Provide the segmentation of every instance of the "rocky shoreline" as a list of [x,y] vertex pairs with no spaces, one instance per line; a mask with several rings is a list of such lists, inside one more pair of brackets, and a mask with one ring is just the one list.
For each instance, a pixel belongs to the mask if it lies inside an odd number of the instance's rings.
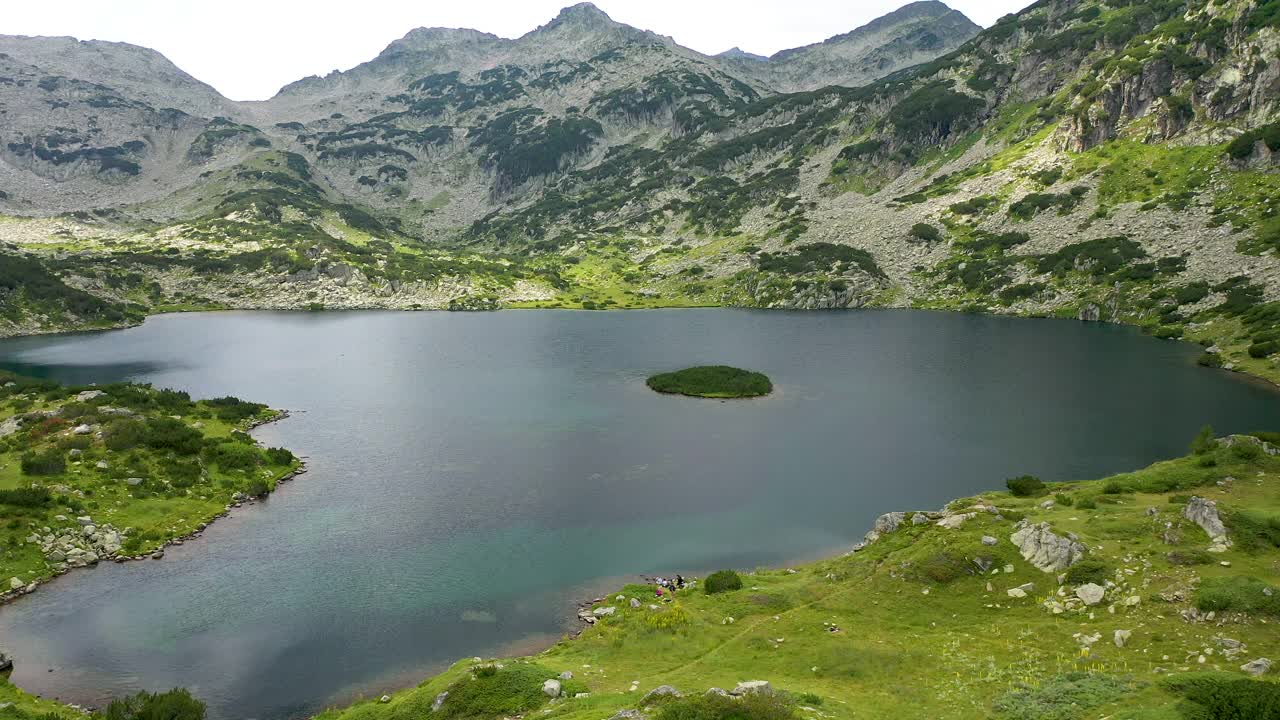
[[[0,608],[78,569],[96,567],[100,562],[108,561],[120,564],[148,559],[163,560],[165,548],[184,544],[202,537],[204,531],[215,521],[228,516],[231,511],[269,496],[250,497],[237,492],[221,512],[199,523],[193,532],[165,539],[158,548],[149,552],[130,555],[120,554],[123,536],[128,535],[130,528],[118,529],[107,523],[98,526],[89,515],[75,518],[80,527],[79,537],[70,528],[57,533],[46,527],[41,534],[33,534],[29,542],[40,542],[46,557],[61,557],[61,565],[50,578],[23,583],[13,583],[18,578],[12,578],[4,584],[5,591],[0,593]],[[280,410],[270,417],[253,421],[246,426],[246,432],[284,420],[292,415],[288,410]],[[276,479],[276,491],[281,483],[289,482],[308,471],[305,462],[300,460],[298,467]]]

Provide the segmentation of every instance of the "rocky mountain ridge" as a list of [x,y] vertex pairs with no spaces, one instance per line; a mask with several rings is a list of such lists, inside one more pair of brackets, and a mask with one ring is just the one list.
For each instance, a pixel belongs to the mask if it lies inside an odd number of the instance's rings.
[[[861,86],[782,93],[732,67],[836,56],[866,31],[765,61],[701,56],[662,37],[617,24],[591,6],[577,5],[523,38],[508,40],[472,31],[416,30],[363,67],[290,86],[274,99],[216,119],[167,113],[114,89],[43,80],[35,69],[0,88],[1,109],[23,120],[21,138],[4,138],[0,203],[12,215],[66,214],[56,219],[12,219],[0,225],[0,236],[49,277],[40,294],[20,279],[10,281],[9,333],[87,321],[66,307],[96,308],[79,293],[110,306],[111,323],[161,309],[209,307],[638,307],[721,304],[790,308],[916,306],[1126,322],[1212,346],[1204,361],[1280,376],[1271,356],[1277,348],[1280,178],[1275,171],[1280,66],[1276,0],[1040,1],[930,60]],[[944,5],[920,2],[895,13],[885,27],[959,22]]]

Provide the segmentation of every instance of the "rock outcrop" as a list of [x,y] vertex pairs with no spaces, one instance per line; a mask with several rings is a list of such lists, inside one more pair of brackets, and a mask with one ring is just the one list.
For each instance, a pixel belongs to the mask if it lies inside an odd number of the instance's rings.
[[1223,552],[1232,544],[1228,536],[1226,527],[1221,518],[1218,511],[1216,501],[1205,499],[1194,495],[1183,510],[1183,517],[1193,522],[1204,530],[1210,537],[1212,544],[1210,550],[1216,552]]
[[1054,534],[1048,523],[1031,524],[1024,520],[1018,524],[1018,528],[1009,538],[1018,548],[1023,558],[1044,572],[1060,572],[1082,559],[1087,551],[1086,547],[1076,540]]
[[1259,677],[1269,672],[1273,664],[1272,661],[1266,658],[1258,658],[1241,666],[1240,669],[1250,675],[1255,677]]

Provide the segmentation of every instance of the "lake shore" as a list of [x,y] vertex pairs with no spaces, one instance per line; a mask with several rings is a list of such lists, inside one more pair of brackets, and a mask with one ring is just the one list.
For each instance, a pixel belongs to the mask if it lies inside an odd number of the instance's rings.
[[[285,319],[281,321],[285,325],[291,325],[295,328],[312,328],[318,329],[323,328],[333,328],[345,323],[335,323],[330,320],[330,322],[318,323],[311,323],[304,320],[300,323],[293,319]],[[628,388],[626,392],[637,397],[643,397],[649,394],[644,392],[644,388],[640,386],[641,378],[629,372],[627,374],[628,379],[624,378]],[[649,565],[652,568],[662,571],[667,571],[672,568],[681,568],[682,564],[678,561],[681,557],[668,557],[668,559],[664,560],[659,564]],[[311,407],[311,404],[301,404],[295,400],[292,396],[285,392],[285,395],[268,395],[268,397],[274,397],[279,405],[290,406],[304,406]],[[763,314],[746,314],[738,314],[743,318],[753,319],[753,323],[757,323],[761,320],[767,320],[768,323],[774,324],[778,323],[787,324],[787,319],[773,319],[763,318]],[[1173,352],[1179,348],[1169,347],[1165,347],[1164,354],[1167,361],[1176,357],[1185,357],[1184,351]],[[1108,336],[1117,338],[1122,337],[1131,337],[1132,333],[1127,332],[1108,331],[1104,333],[1097,333],[1100,339]],[[628,598],[633,596],[644,600],[653,596],[652,587],[644,587],[644,594],[640,594],[640,589],[636,589],[635,594],[628,594]],[[417,328],[417,332],[407,334],[421,334],[422,327],[434,327],[439,324],[433,321],[427,325],[422,325],[418,322],[410,322],[405,327]],[[817,323],[817,327],[824,328],[828,327],[827,319],[821,318],[810,318],[806,320],[803,318],[796,318],[797,322],[808,322],[813,323],[816,319],[821,321]],[[934,320],[939,318],[928,318],[928,316],[922,316],[922,318],[916,319],[917,323],[925,323],[919,327],[932,329]],[[517,318],[507,318],[505,323],[498,325],[506,330],[506,324],[520,324],[525,321],[517,315]],[[784,566],[785,559],[780,560],[776,559],[761,564],[773,567],[771,568],[777,568],[777,566]],[[246,388],[239,386],[233,386],[228,388],[235,392],[243,392],[245,396],[253,396],[251,392]],[[683,324],[680,314],[672,314],[668,319],[668,323]],[[626,324],[622,319],[615,319],[599,318],[599,322],[606,322],[609,324]],[[788,389],[796,394],[794,396],[800,396],[800,384],[788,384]],[[967,325],[964,327],[973,327],[974,322],[980,325],[987,323],[986,320],[972,319],[974,320],[966,320]],[[1008,322],[1003,323],[994,323],[1002,327],[1021,327],[1021,323]],[[235,318],[225,318],[218,321],[220,324],[237,323],[240,321]],[[168,328],[167,332],[152,333],[152,336],[163,338],[169,336],[169,332],[174,328]],[[265,518],[265,512],[271,510],[268,506],[255,513],[260,519]],[[585,327],[590,328],[599,329],[599,323],[592,319],[591,322],[586,323]],[[893,507],[892,503],[877,502],[868,507],[874,507],[878,506],[885,507]],[[495,318],[486,318],[483,324],[487,327],[493,327],[492,323],[495,322]],[[797,565],[791,567],[795,569],[800,567],[799,574],[809,568],[809,563],[802,566]],[[388,318],[379,318],[376,315],[371,317],[379,323],[383,323],[388,322]],[[1051,334],[1056,331],[1051,328],[1041,328],[1041,333],[1046,334]],[[297,343],[290,340],[284,340],[283,344],[293,347],[298,347]],[[301,439],[295,436],[288,440],[291,445],[296,445]],[[717,409],[720,404],[705,404],[698,407],[710,407],[710,409]],[[736,610],[725,616],[731,615],[740,620],[743,618]],[[311,384],[311,378],[293,378],[304,383]],[[596,597],[614,597],[614,593],[610,593],[591,597],[592,601]],[[837,554],[821,562],[831,562],[837,560],[838,554]],[[684,603],[684,597],[695,597],[695,593],[690,593],[677,599]],[[190,384],[179,382],[178,387],[198,387]],[[717,318],[713,314],[709,314],[708,322],[716,322]],[[456,325],[462,321],[459,319],[449,320],[448,324]],[[314,411],[312,418],[326,414],[319,411]],[[332,468],[328,468],[328,463],[325,467],[326,474],[332,474]],[[499,610],[499,616],[502,616],[504,622],[507,620],[507,616],[503,614],[502,610]],[[114,355],[109,352],[104,352],[101,357],[110,357]],[[518,653],[533,652],[521,647]],[[53,363],[57,363],[55,357],[47,357],[47,359]],[[377,493],[366,491],[365,495],[372,497]],[[621,368],[631,368],[631,364],[623,363]],[[1147,341],[1143,341],[1141,345],[1149,345],[1156,346]],[[559,323],[563,322],[563,318],[559,318],[553,321]],[[329,329],[320,334],[328,334],[333,332]],[[1183,371],[1184,374],[1192,374],[1189,369]],[[248,552],[247,548],[241,548],[241,553]],[[486,642],[484,647],[493,647],[493,645]],[[639,364],[649,366],[648,360]],[[375,334],[366,334],[366,337],[376,337]],[[791,382],[794,383],[796,378],[791,374]],[[508,337],[506,332],[500,333],[504,338]],[[129,342],[137,342],[138,338],[132,338]],[[279,442],[274,439],[276,433],[271,433],[274,442]],[[844,357],[844,354],[832,354],[832,356],[839,356]],[[778,574],[786,574],[786,571],[777,571]],[[405,333],[403,327],[397,334]],[[261,328],[260,330],[250,334],[261,334]],[[1066,345],[1074,345],[1074,342],[1066,342]],[[544,641],[549,641],[550,638],[543,636]],[[206,326],[197,324],[196,327],[204,328]],[[301,493],[290,493],[295,496],[303,494]],[[927,506],[936,506],[930,501]],[[904,503],[904,505],[914,505],[914,503],[907,504],[909,501]],[[967,492],[972,492],[974,488],[969,488]],[[719,413],[724,413],[723,410],[715,410]],[[781,377],[786,377],[787,373],[783,373]],[[339,398],[339,402],[344,402],[343,398]],[[697,404],[689,404],[690,407],[694,407]],[[954,493],[954,495],[963,495],[963,493]],[[456,614],[454,614],[454,623],[456,623]],[[1092,338],[1093,331],[1088,331]],[[46,689],[45,694],[52,694]],[[1262,427],[1265,423],[1257,423]],[[860,520],[854,524],[862,524]],[[139,570],[131,570],[134,574]],[[466,327],[472,327],[469,322]],[[927,332],[930,336],[935,333]],[[772,368],[773,364],[766,364]],[[670,405],[663,401],[663,405]],[[993,477],[1000,477],[1000,475],[993,475]],[[514,633],[511,637],[518,637]],[[140,669],[144,674],[146,670],[142,670],[140,666]],[[375,342],[371,345],[380,345]],[[78,697],[73,694],[69,697]],[[299,509],[295,507],[290,511]],[[196,322],[194,317],[191,322]],[[425,321],[429,318],[421,318]],[[204,392],[210,392],[206,388]],[[664,410],[663,415],[668,414]],[[750,564],[744,564],[749,568]],[[72,354],[77,351],[71,350]],[[316,469],[321,467],[317,464]],[[405,324],[403,323],[392,323],[395,324]],[[827,383],[823,383],[825,388]],[[370,685],[365,685],[365,687],[370,687]],[[675,559],[677,562],[670,561]],[[51,662],[50,666],[55,665]],[[267,381],[270,382],[270,376]],[[614,673],[611,669],[611,675]],[[297,432],[292,435],[296,436]],[[67,664],[68,667],[73,665]],[[310,329],[306,332],[311,332]],[[924,503],[919,504],[924,506]],[[635,583],[638,585],[642,583]],[[581,318],[585,318],[585,315]]]
[[[475,667],[534,668],[547,677],[586,683],[572,693],[533,700],[524,710],[556,718],[615,717],[644,710],[657,687],[688,698],[760,684],[807,712],[839,717],[881,716],[987,718],[1026,691],[1043,686],[1047,704],[1082,676],[1110,687],[1099,695],[1068,694],[1073,709],[1116,718],[1138,708],[1172,719],[1182,699],[1178,675],[1195,671],[1250,694],[1249,678],[1267,676],[1280,646],[1280,636],[1266,632],[1269,610],[1208,599],[1214,589],[1244,582],[1272,588],[1280,579],[1273,564],[1278,548],[1242,550],[1201,531],[1242,508],[1280,510],[1280,449],[1249,435],[1218,439],[1210,449],[1110,478],[1057,484],[1026,497],[995,491],[956,500],[933,512],[886,512],[853,550],[807,564],[746,572],[740,591],[711,595],[695,590],[678,593],[671,603],[655,603],[650,585],[629,583],[584,605],[584,630],[519,656],[467,659],[411,688],[322,712],[322,720],[382,720],[444,705],[467,684],[485,682]],[[1179,529],[1175,537],[1148,537],[1141,530],[1153,516]],[[1117,527],[1139,529],[1136,542],[1115,542]],[[852,676],[839,663],[872,652],[878,660],[854,663]],[[903,682],[920,688],[907,709],[902,705]],[[1214,478],[1247,474],[1259,480],[1237,485]],[[1237,542],[1251,542],[1240,525],[1227,525]],[[1211,453],[1221,465],[1208,466],[1199,459]],[[909,662],[887,662],[894,653],[908,656]]]
[[[154,538],[131,549],[124,546],[130,528],[117,529],[109,522],[101,525],[101,531],[92,535],[86,533],[98,527],[98,521],[86,514],[76,519],[86,531],[85,537],[91,540],[99,534],[106,538],[86,547],[68,545],[66,534],[54,539],[57,531],[46,525],[42,531],[33,526],[26,544],[40,544],[53,549],[49,557],[66,557],[55,565],[37,565],[30,570],[31,576],[22,586],[12,583],[7,584],[5,592],[0,593],[0,606],[13,602],[74,571],[93,567],[102,562],[122,563],[163,559],[165,548],[184,544],[199,539],[208,526],[231,513],[233,509],[257,502],[259,497],[235,492],[221,509],[206,507],[192,518],[185,518],[189,530],[173,526],[157,533]],[[245,420],[232,424],[232,432],[250,433],[257,428],[282,421],[291,415],[288,411],[268,408]],[[304,461],[296,459],[288,467],[275,470],[263,478],[268,494],[275,492],[281,483],[289,482],[307,472]],[[89,387],[74,398],[94,396],[93,401],[105,393]],[[56,403],[41,411],[50,418],[57,415],[61,408]],[[97,468],[101,470],[110,466],[106,459],[98,461]],[[111,410],[114,414],[135,417],[130,411]],[[68,485],[55,486],[75,493]],[[203,431],[202,421],[195,421],[196,427]],[[73,449],[73,456],[84,451]]]
[[[1234,349],[1232,356],[1234,362],[1224,361],[1219,345],[1222,337],[1220,330],[1211,326],[1207,329],[1173,340],[1220,351],[1216,353],[1205,353],[1216,358],[1215,363],[1205,367],[1252,377],[1280,389],[1280,366],[1265,359],[1250,358],[1244,351],[1244,346]],[[311,309],[264,307],[232,308],[219,307],[167,310],[149,313],[146,318],[192,313],[243,312],[348,313],[353,312],[473,312],[438,308],[411,308],[371,306],[367,307]],[[0,327],[0,340],[18,338],[81,334],[138,327],[146,321],[124,321],[120,323],[82,327],[72,326],[28,327],[16,332],[11,328]],[[533,305],[516,305],[483,311],[488,312],[534,310],[554,310],[592,312],[641,312],[649,310],[693,310],[732,306],[674,304],[649,307],[619,307],[603,309],[563,308],[545,308]],[[932,312],[956,312],[969,313],[969,310],[959,310],[888,305],[882,306],[821,310],[805,310],[762,308],[741,308],[783,313],[810,312],[876,311],[913,310]],[[1007,313],[982,313],[1000,317],[1018,317],[1028,319],[1065,319],[1011,312]],[[1111,323],[1131,327],[1141,327],[1128,323]],[[1080,322],[1102,322],[1081,320]]]

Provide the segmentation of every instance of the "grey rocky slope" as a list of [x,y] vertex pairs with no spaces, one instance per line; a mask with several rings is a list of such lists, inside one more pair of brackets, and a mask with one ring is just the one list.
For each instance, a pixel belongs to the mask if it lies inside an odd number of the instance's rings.
[[[416,200],[428,204],[446,192],[453,200],[426,223],[429,233],[473,221],[499,205],[489,197],[510,178],[491,178],[483,154],[464,141],[487,117],[510,109],[537,110],[547,120],[577,116],[574,131],[584,135],[558,166],[592,158],[586,147],[625,144],[656,131],[681,132],[680,108],[699,117],[724,117],[735,108],[772,92],[767,83],[749,73],[737,76],[725,61],[684,48],[665,37],[617,23],[587,3],[568,7],[549,23],[513,41],[473,30],[418,28],[392,44],[376,58],[349,71],[295,81],[266,103],[232,103],[148,49],[116,43],[82,42],[69,38],[0,37],[0,109],[5,121],[0,136],[0,209],[23,215],[108,209],[161,223],[207,211],[206,179],[231,170],[254,154],[272,147],[298,153],[319,166],[315,179],[324,190],[377,206]],[[831,58],[829,80],[871,78],[861,58]],[[393,119],[398,138],[379,137],[362,122]],[[955,45],[944,42],[910,55],[915,60],[934,57]],[[927,16],[914,13],[911,26],[928,27]],[[391,180],[374,193],[372,180]],[[937,35],[949,35],[940,18]],[[399,181],[401,169],[414,177]]]
[[865,85],[894,72],[925,62],[955,49],[978,33],[982,29],[964,15],[941,2],[925,0],[911,3],[848,33],[835,36],[821,43],[782,51],[767,59],[731,51],[718,56],[730,67],[730,71],[757,85],[781,92],[808,91],[831,85],[854,87]]

